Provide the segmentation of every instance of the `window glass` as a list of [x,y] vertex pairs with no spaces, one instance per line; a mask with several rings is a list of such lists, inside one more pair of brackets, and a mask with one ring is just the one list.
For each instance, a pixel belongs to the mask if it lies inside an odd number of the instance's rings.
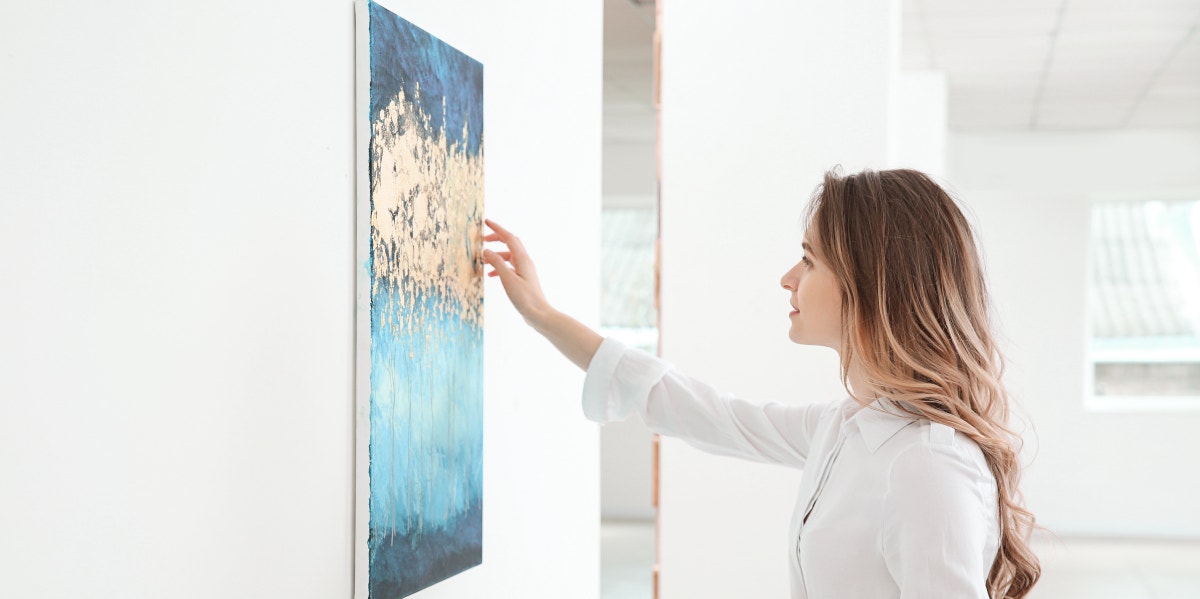
[[614,336],[624,342],[653,354],[657,353],[657,320],[654,302],[655,268],[655,242],[657,234],[657,211],[653,208],[606,208],[602,212],[601,274],[601,334]]
[[1200,223],[1200,201],[1190,200],[1149,201],[1106,201],[1093,204],[1089,287],[1090,315],[1089,363],[1093,376],[1093,395],[1097,398],[1127,398],[1139,400],[1192,398],[1200,402]]

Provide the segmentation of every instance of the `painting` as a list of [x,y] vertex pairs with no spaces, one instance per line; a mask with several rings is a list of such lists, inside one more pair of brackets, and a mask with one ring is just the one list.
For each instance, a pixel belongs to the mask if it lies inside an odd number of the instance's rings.
[[359,0],[356,5],[358,189],[356,339],[355,597],[377,599],[403,598],[482,563],[483,423],[483,239],[483,71],[482,64],[373,1]]

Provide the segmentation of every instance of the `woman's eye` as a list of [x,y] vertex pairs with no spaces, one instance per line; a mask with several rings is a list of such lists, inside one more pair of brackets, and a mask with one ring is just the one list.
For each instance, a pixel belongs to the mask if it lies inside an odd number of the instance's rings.
[[806,257],[808,256],[804,256],[801,261],[807,265],[811,265],[811,261]]

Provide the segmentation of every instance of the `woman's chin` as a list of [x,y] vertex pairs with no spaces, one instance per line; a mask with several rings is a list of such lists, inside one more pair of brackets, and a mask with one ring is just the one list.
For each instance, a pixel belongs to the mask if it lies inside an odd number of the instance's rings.
[[798,345],[819,346],[823,346],[826,344],[820,343],[808,338],[802,334],[794,331],[790,331],[788,336],[790,341]]

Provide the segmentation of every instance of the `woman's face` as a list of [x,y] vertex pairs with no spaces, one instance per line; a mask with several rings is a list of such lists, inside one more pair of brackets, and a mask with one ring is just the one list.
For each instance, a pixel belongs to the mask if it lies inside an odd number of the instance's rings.
[[791,292],[790,301],[793,310],[789,315],[790,322],[789,339],[798,344],[827,346],[836,350],[840,347],[841,327],[841,292],[835,276],[822,256],[816,255],[813,250],[814,245],[806,234],[803,245],[805,252],[800,261],[781,278],[781,286]]

